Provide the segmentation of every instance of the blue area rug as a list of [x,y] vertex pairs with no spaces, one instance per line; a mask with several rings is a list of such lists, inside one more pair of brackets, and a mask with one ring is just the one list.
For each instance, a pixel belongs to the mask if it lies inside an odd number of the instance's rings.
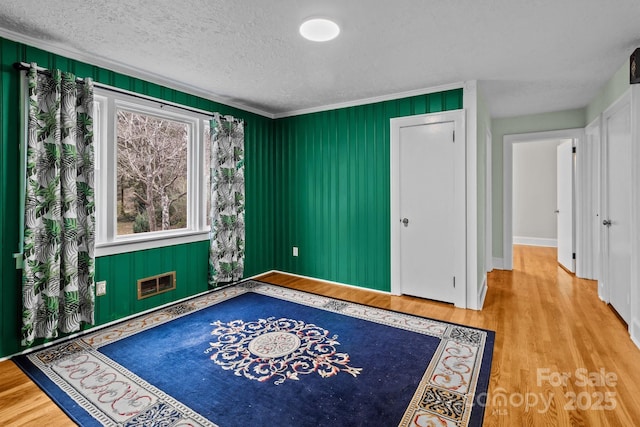
[[494,338],[492,332],[374,308],[253,281],[247,281],[197,298],[14,360],[80,425],[212,426],[424,426],[473,426],[482,425]]

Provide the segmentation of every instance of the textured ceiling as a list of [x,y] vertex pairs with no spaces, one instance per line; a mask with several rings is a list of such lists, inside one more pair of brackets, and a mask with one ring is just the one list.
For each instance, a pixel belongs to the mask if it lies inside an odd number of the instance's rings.
[[[212,1],[208,0],[67,0],[53,3],[40,0],[4,0],[0,5],[0,35],[37,45],[44,49],[225,102],[276,115],[476,79],[493,118],[584,107],[640,43],[640,0],[329,0],[325,1],[275,0]],[[326,16],[335,19],[343,29],[339,38],[322,44],[306,41],[297,34],[302,19],[312,16]]]

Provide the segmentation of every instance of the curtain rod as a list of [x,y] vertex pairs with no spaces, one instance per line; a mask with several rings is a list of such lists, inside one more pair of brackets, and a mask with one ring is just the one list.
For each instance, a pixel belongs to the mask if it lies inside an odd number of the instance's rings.
[[[163,100],[146,95],[141,94],[112,86],[97,82],[94,82],[94,87],[96,87],[110,91],[119,93],[157,103],[196,113],[205,115],[211,117],[215,117],[216,113],[199,109],[168,101]],[[31,68],[31,64],[24,62],[17,62],[13,64],[15,69],[20,70],[28,70]],[[51,75],[50,70],[39,66],[36,66],[37,71],[46,75]],[[76,78],[76,83],[84,84],[84,79],[80,78]],[[244,125],[246,128],[246,121]]]
[[[14,68],[18,70],[27,70],[31,69],[31,64],[23,62],[17,62],[13,64]],[[47,69],[39,66],[36,66],[36,68],[37,72],[42,73],[46,75],[51,76],[51,72]],[[84,80],[80,78],[76,77],[76,83],[84,84]]]

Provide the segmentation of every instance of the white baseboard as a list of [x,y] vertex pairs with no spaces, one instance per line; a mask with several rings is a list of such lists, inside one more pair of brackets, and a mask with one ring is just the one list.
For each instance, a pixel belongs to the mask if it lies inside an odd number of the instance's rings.
[[598,292],[597,292],[599,299],[605,303],[609,303],[608,299],[605,295],[605,284],[601,281],[599,279],[597,287]]
[[631,339],[634,344],[640,349],[640,320],[636,319],[632,319],[632,321],[629,329]]
[[487,275],[485,274],[483,278],[483,282],[479,293],[478,306],[478,310],[482,310],[486,296],[488,290],[488,286]]
[[256,279],[261,276],[268,274],[274,273],[278,273],[280,271],[274,270],[270,270],[265,272],[243,279],[243,280],[247,280]]
[[553,247],[557,247],[557,239],[539,238],[535,237],[513,236],[513,243],[515,244],[532,246]]
[[499,270],[504,270],[504,259],[502,258],[493,257],[493,268]]
[[[301,275],[283,271],[273,270],[268,273],[279,273],[292,276],[321,282],[329,284],[347,287],[354,289],[369,291],[373,292],[382,293],[390,296],[390,292],[378,290],[361,286],[352,285],[318,278],[314,277]],[[262,274],[267,274],[266,272]]]

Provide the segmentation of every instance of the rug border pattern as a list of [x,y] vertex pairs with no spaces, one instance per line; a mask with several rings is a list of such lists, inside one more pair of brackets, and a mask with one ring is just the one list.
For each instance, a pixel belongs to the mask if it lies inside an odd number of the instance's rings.
[[[141,389],[151,394],[155,399],[153,406],[159,403],[163,403],[184,415],[182,421],[194,426],[201,426],[216,427],[216,425],[166,393],[144,380],[93,348],[84,343],[80,343],[83,349],[48,363],[41,360],[37,357],[29,357],[30,361],[44,373],[51,380],[74,400],[83,403],[82,407],[86,411],[102,425],[107,426],[131,426],[135,424],[118,422],[97,407],[95,403],[90,400],[68,381],[61,376],[52,368],[53,362],[59,360],[68,359],[75,354],[85,354],[110,368],[113,372],[106,372],[126,377],[130,382],[134,383]],[[129,418],[134,418],[145,412],[144,411]],[[46,352],[42,350],[36,354]],[[82,340],[74,340],[77,342]]]
[[[188,423],[205,426],[216,426],[186,406],[102,354],[97,349],[105,345],[246,293],[251,292],[288,301],[331,312],[439,338],[440,342],[400,422],[400,426],[417,426],[418,420],[432,422],[448,426],[468,426],[472,411],[478,381],[489,331],[373,307],[252,280],[243,282],[205,294],[175,305],[137,317],[128,321],[105,328],[71,341],[79,343],[83,350],[120,374],[125,376],[141,388],[156,397],[157,401],[165,403],[186,416],[177,425]],[[56,352],[70,342],[64,342],[27,355],[27,359],[47,375],[49,379],[85,408],[87,412],[103,425],[130,425],[126,423],[117,423],[50,368],[51,364],[60,359]],[[459,400],[453,409],[445,402],[433,401],[433,396],[453,396]],[[455,366],[462,366],[462,372],[451,367],[450,358]],[[52,361],[44,362],[41,358],[47,359],[46,355],[50,355]],[[423,404],[427,398],[432,398],[428,405]],[[128,421],[132,420],[139,415],[134,415]]]

